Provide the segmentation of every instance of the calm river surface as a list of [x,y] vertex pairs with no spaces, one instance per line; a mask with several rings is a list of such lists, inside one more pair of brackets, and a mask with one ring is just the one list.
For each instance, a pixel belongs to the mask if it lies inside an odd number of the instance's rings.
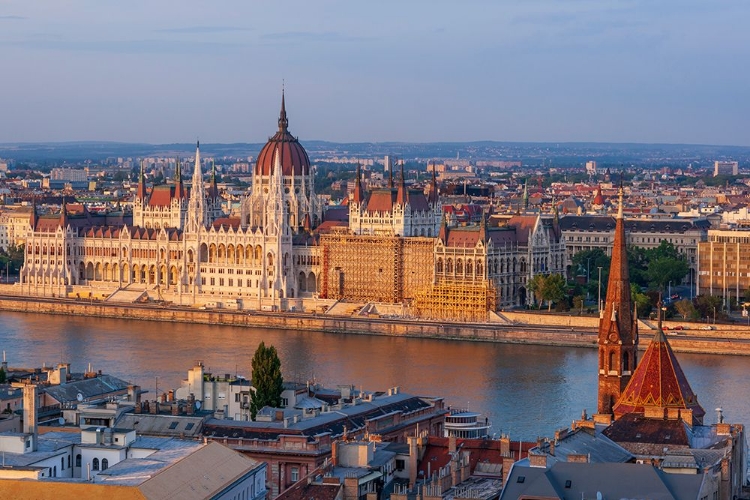
[[[493,432],[510,433],[512,439],[534,440],[538,436],[550,436],[555,428],[566,427],[586,409],[593,414],[596,404],[597,357],[595,349],[589,349],[411,339],[232,327],[148,322],[0,312],[0,349],[6,350],[9,366],[34,367],[63,361],[72,363],[71,370],[81,373],[90,362],[93,368],[141,385],[153,395],[158,376],[159,391],[178,387],[196,360],[202,360],[207,369],[217,374],[236,373],[250,377],[250,360],[260,340],[277,347],[282,363],[282,370],[286,380],[315,380],[325,385],[353,384],[366,390],[383,390],[397,385],[410,394],[442,396],[449,405],[465,407],[481,412],[492,420]],[[681,365],[707,413],[706,424],[715,422],[715,408],[721,406],[728,421],[750,424],[750,357],[677,354]]]

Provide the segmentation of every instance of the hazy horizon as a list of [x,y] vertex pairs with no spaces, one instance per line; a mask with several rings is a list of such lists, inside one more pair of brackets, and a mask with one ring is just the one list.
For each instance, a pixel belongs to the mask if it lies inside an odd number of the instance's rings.
[[264,142],[275,132],[283,80],[285,84],[290,131],[302,141],[400,143],[470,142],[591,143],[748,146],[750,70],[743,63],[750,54],[750,35],[743,25],[750,12],[750,3],[743,0],[667,0],[658,3],[635,0],[608,2],[585,0],[427,1],[362,3],[338,1],[266,3],[229,1],[218,4],[134,1],[124,5],[83,0],[64,3],[11,0],[0,3],[0,64],[5,75],[0,100],[0,143],[107,142],[158,144],[201,142],[223,144]]

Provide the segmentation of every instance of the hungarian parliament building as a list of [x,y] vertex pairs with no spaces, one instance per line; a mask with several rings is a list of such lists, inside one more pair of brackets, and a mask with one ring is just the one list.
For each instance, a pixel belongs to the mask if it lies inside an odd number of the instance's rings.
[[297,138],[290,135],[283,94],[277,131],[260,151],[253,172],[252,187],[232,213],[225,213],[214,171],[205,178],[198,144],[190,183],[185,182],[178,162],[174,180],[147,188],[142,168],[130,220],[123,212],[104,215],[89,212],[83,204],[64,204],[57,214],[38,215],[33,211],[26,240],[26,253],[19,286],[28,295],[82,298],[146,297],[182,305],[232,304],[235,308],[248,309],[309,311],[318,305],[337,301],[402,305],[419,317],[485,321],[490,311],[531,303],[533,294],[527,292],[527,282],[537,273],[564,273],[565,249],[556,219],[539,214],[511,216],[498,226],[482,215],[481,222],[460,226],[443,209],[434,175],[428,186],[418,189],[407,187],[402,173],[395,181],[392,170],[388,186],[365,190],[358,168],[354,190],[347,199],[348,217],[331,218],[316,192],[309,157]]

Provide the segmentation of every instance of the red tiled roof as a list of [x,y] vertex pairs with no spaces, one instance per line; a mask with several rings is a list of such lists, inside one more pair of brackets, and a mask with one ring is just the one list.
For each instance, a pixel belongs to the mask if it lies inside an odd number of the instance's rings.
[[515,227],[519,244],[525,245],[528,244],[530,235],[533,230],[536,223],[537,217],[536,215],[519,215],[509,218],[507,225],[510,226]]
[[308,484],[307,481],[300,481],[276,497],[276,500],[334,500],[339,497],[343,487],[343,484],[318,484],[314,483]]
[[367,212],[372,213],[378,212],[381,213],[389,213],[391,212],[396,201],[396,192],[388,188],[376,189],[370,192],[370,195],[367,204]]
[[641,443],[653,445],[658,445],[656,449],[661,452],[664,445],[690,447],[690,441],[685,424],[681,420],[673,419],[660,419],[648,418],[631,412],[616,420],[602,431],[603,435],[630,450],[634,449],[629,446],[625,446],[624,443]]
[[662,331],[658,331],[648,347],[619,400],[613,408],[616,419],[628,413],[643,413],[646,407],[660,407],[665,409],[672,408],[692,410],[694,418],[697,422],[702,422],[705,411],[698,402],[697,396],[693,392],[682,369]]
[[[461,451],[470,451],[470,470],[472,474],[478,463],[502,464],[501,441],[489,439],[456,439],[456,448],[460,447]],[[441,437],[430,437],[418,469],[426,478],[428,474],[428,463],[431,474],[450,462],[449,443],[449,438]],[[528,456],[528,450],[537,445],[533,442],[520,442],[521,449],[519,457],[519,441],[510,441],[510,450],[515,460],[520,460]]]
[[348,227],[348,222],[343,221],[329,220],[331,221],[326,221],[321,224],[315,229],[317,233],[322,234],[332,232],[333,228],[340,227]]
[[170,185],[160,185],[153,188],[151,195],[149,199],[148,205],[152,207],[161,207],[170,206],[172,200],[174,196],[174,186]]
[[237,218],[223,217],[224,218],[219,218],[213,221],[212,226],[217,229],[223,226],[226,228],[230,227],[235,229],[239,228],[241,223],[241,219]]

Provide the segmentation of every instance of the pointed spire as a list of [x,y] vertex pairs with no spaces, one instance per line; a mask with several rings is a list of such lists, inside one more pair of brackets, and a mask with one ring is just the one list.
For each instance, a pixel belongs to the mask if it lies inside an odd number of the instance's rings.
[[617,219],[621,220],[622,218],[623,220],[623,200],[624,196],[623,183],[622,177],[621,175],[620,182],[620,186],[618,192],[618,197],[619,199],[618,204],[618,208]]
[[665,337],[664,337],[662,321],[663,319],[663,309],[662,294],[663,293],[659,292],[659,299],[657,305],[657,317],[658,319],[657,324],[658,326],[657,331],[654,337],[654,341],[662,341],[660,342],[666,341]]
[[359,204],[363,202],[364,198],[364,194],[362,185],[361,180],[361,168],[359,160],[357,164],[355,186],[353,196],[353,201]]
[[37,211],[36,197],[32,197],[32,208],[30,220],[30,225],[32,229],[35,229],[38,220]]
[[286,132],[288,128],[288,123],[287,114],[285,108],[285,93],[283,85],[282,87],[282,93],[281,108],[278,123],[280,132]]
[[436,177],[435,164],[433,160],[432,165],[432,178],[430,187],[429,191],[428,202],[432,204],[436,204],[438,200],[438,191]]
[[559,209],[557,201],[555,196],[553,196],[553,223],[556,225],[560,224],[559,223]]
[[481,221],[480,222],[479,240],[486,244],[487,241],[487,220],[485,211],[482,209]]
[[205,221],[205,196],[206,196],[202,172],[199,145],[197,141],[196,148],[194,170],[192,178],[192,182],[188,205],[188,209],[189,229],[197,232],[199,228],[203,226]]
[[306,232],[310,232],[312,228],[311,218],[310,217],[309,212],[306,212],[304,217],[303,228]]
[[63,198],[63,202],[61,207],[60,218],[60,226],[64,229],[67,227],[68,223],[67,216],[66,203]]
[[139,182],[136,197],[142,200],[145,199],[146,195],[145,177],[144,170],[144,163],[141,159],[140,165],[140,169]]
[[218,198],[218,190],[216,176],[216,171],[215,162],[212,158],[212,171],[210,187],[210,198],[214,199]]
[[524,183],[524,188],[522,200],[523,200],[523,206],[524,210],[528,209],[529,204],[528,185],[528,179],[526,179]]
[[388,186],[391,190],[392,189],[394,188],[393,169],[393,163],[391,163],[389,170],[389,177]]
[[407,201],[407,195],[405,181],[404,164],[402,161],[401,166],[401,172],[400,181],[399,185],[396,199],[396,203],[401,204],[399,205],[405,206]]
[[175,176],[175,198],[181,199],[185,197],[184,189],[183,189],[181,169],[179,155],[176,159]]
[[446,218],[444,213],[441,216],[441,223],[439,232],[438,237],[444,244],[447,242],[447,235],[448,231]]
[[[636,362],[638,339],[637,322],[634,317],[633,301],[631,295],[628,267],[625,230],[621,207],[620,212],[616,220],[615,235],[612,252],[605,304],[599,324],[598,341],[600,353],[600,364],[598,403],[598,413],[611,414],[613,409],[631,378],[632,367]],[[606,362],[610,357],[615,360],[617,368],[605,367],[601,363]]]

